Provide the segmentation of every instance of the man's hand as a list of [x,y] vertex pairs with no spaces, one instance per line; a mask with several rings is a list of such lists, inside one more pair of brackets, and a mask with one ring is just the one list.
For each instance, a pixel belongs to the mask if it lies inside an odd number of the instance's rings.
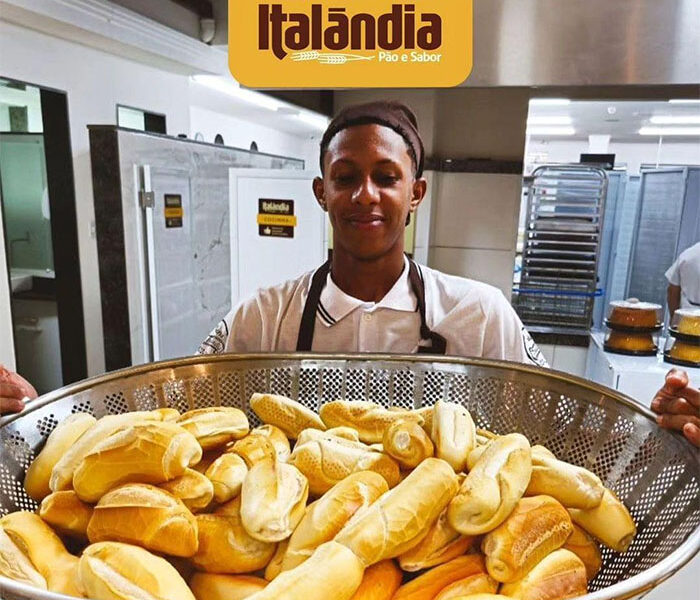
[[0,364],[0,414],[15,412],[19,412],[24,409],[24,400],[28,399],[30,400],[37,397],[37,391],[26,380],[19,375],[6,369]]
[[690,387],[687,372],[676,369],[671,369],[666,376],[665,384],[657,393],[652,402],[651,407],[653,411],[657,413],[657,422],[662,428],[675,429],[682,432],[688,440],[696,446],[700,448],[700,391]]

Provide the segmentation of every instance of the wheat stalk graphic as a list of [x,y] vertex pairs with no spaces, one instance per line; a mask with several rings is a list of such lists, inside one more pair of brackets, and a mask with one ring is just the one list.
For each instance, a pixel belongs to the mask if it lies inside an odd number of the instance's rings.
[[298,52],[291,54],[291,59],[296,62],[309,61],[315,60],[322,64],[344,64],[348,62],[364,60],[373,60],[375,56],[363,56],[354,54],[338,53],[321,53],[317,51],[307,51],[303,52]]

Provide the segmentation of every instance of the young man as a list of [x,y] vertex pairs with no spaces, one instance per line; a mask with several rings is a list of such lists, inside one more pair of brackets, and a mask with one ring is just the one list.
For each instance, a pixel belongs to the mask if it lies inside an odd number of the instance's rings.
[[[262,290],[233,309],[202,344],[199,353],[278,351],[430,353],[493,358],[547,366],[541,353],[501,291],[488,285],[448,275],[411,262],[404,254],[404,228],[425,195],[427,184],[423,177],[424,149],[412,111],[400,103],[378,102],[346,108],[332,121],[322,139],[320,158],[322,176],[314,181],[313,190],[321,208],[328,212],[333,227],[334,247],[332,260],[295,280]],[[672,374],[655,400],[656,409],[667,414],[661,424],[683,430],[690,439],[700,446],[700,420],[695,416],[700,406],[700,392],[691,388],[682,373]]]

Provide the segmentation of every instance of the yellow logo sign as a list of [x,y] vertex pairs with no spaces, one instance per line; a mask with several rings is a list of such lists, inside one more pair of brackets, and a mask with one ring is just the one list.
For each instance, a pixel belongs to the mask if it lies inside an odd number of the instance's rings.
[[414,0],[410,2],[391,0],[281,0],[276,2],[261,0],[229,0],[229,64],[231,72],[240,83],[249,87],[339,88],[356,87],[447,87],[460,85],[472,69],[472,0]]

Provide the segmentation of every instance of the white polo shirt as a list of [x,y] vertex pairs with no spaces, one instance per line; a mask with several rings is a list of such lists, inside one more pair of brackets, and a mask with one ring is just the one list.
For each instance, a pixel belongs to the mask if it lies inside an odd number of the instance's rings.
[[685,308],[700,307],[700,241],[681,253],[676,261],[668,270],[665,275],[670,284],[681,287],[681,308]]
[[[506,360],[548,366],[541,352],[500,290],[483,283],[442,273],[418,264],[425,286],[427,326],[447,340],[446,353],[450,355]],[[420,316],[417,310],[417,300],[410,286],[407,259],[402,274],[380,302],[364,302],[345,293],[336,285],[329,274],[320,298],[316,319],[312,348],[316,352],[341,353],[346,352],[415,353],[420,342]],[[312,271],[277,286],[259,290],[256,295],[242,302],[225,317],[200,347],[199,354],[265,352],[295,352],[305,301],[311,285]]]

